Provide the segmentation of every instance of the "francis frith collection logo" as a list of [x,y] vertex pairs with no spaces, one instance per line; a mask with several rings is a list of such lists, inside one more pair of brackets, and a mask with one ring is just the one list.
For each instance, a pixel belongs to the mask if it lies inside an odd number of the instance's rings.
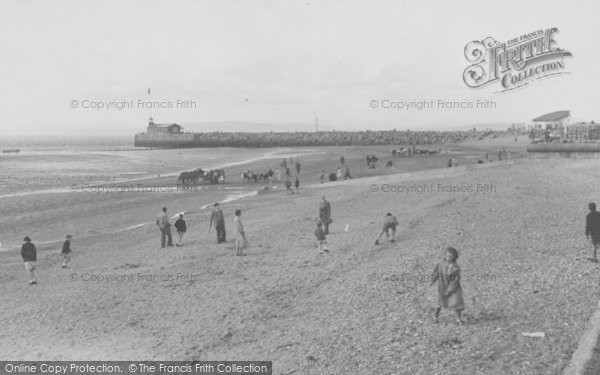
[[464,70],[463,79],[466,85],[472,88],[479,88],[497,82],[502,86],[500,92],[507,91],[522,87],[542,78],[566,74],[564,58],[573,56],[570,52],[558,47],[555,37],[558,32],[558,28],[550,28],[545,30],[539,30],[514,38],[502,43],[491,37],[486,38],[480,41],[473,41],[466,45],[464,52],[465,57],[471,64]]

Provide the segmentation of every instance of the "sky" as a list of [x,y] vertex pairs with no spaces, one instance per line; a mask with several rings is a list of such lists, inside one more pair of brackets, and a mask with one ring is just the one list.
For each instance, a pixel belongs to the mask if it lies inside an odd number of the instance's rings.
[[[0,3],[0,93],[2,133],[6,135],[46,134],[51,135],[131,135],[144,131],[150,115],[158,123],[179,123],[191,131],[214,131],[220,123],[237,122],[242,131],[273,130],[273,123],[286,131],[300,123],[312,127],[317,116],[321,129],[357,130],[398,129],[445,129],[474,124],[529,123],[533,117],[557,110],[570,110],[573,120],[600,121],[600,97],[597,93],[600,29],[597,20],[600,4],[597,0],[561,1],[552,0],[514,1],[325,1],[321,0],[261,1],[78,1],[5,0]],[[462,73],[469,64],[463,53],[467,43],[492,36],[501,43],[527,33],[554,27],[560,29],[555,39],[559,47],[570,51],[574,56],[565,60],[565,70],[571,73],[537,81],[521,89],[500,93],[499,83],[476,89],[465,86]],[[494,101],[495,108],[438,108],[438,100],[458,102]],[[413,109],[382,108],[393,102],[431,101],[436,104],[433,108]],[[97,109],[101,105],[114,107]]]

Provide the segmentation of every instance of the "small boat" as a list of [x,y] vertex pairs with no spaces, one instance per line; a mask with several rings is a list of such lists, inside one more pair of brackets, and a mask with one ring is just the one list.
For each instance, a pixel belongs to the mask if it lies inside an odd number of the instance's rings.
[[2,150],[2,153],[19,153],[20,151],[20,149],[6,149]]

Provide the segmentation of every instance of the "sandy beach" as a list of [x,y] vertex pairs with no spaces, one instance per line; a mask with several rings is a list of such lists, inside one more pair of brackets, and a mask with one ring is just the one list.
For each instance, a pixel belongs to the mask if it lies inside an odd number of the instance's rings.
[[[372,374],[558,374],[567,363],[597,301],[598,266],[588,261],[592,246],[585,241],[584,224],[587,202],[598,198],[593,182],[600,177],[600,168],[594,160],[517,160],[412,172],[408,177],[403,169],[373,177],[358,167],[359,158],[349,158],[360,178],[321,186],[312,172],[322,166],[307,159],[300,195],[288,196],[279,188],[223,204],[229,241],[217,246],[214,229],[208,234],[210,209],[199,207],[230,195],[225,189],[179,194],[134,194],[96,198],[76,193],[17,197],[3,200],[13,224],[2,232],[23,236],[24,227],[33,239],[60,239],[66,231],[72,232],[74,255],[68,269],[61,269],[60,243],[38,244],[37,285],[29,287],[17,249],[0,253],[0,289],[5,301],[0,309],[0,357],[18,360],[129,360],[133,359],[182,360],[272,360],[275,374],[337,374],[362,372]],[[437,326],[430,320],[437,296],[428,279],[443,249],[451,244],[459,250],[466,304],[464,327],[455,326],[453,314],[444,311]],[[185,210],[188,228],[183,247],[160,249],[158,230],[152,222],[164,204],[171,214]],[[318,255],[313,233],[322,193],[331,202],[334,220],[328,240],[331,253]],[[246,257],[234,257],[233,211],[240,207],[251,247]],[[401,221],[396,243],[373,244],[386,212],[392,212]],[[391,186],[429,186],[430,191],[389,192]],[[454,186],[479,186],[488,191],[451,192]],[[545,332],[545,338],[525,337],[522,332]],[[240,168],[262,168],[266,162],[258,161]],[[339,149],[326,156],[331,163]],[[479,144],[484,149],[497,145]]]
[[26,1],[0,1],[0,44],[3,50],[0,79],[0,375],[159,375],[538,375],[600,375],[600,210],[600,107],[594,84],[599,82],[598,55],[600,1],[557,2],[403,1],[364,2],[300,1]]

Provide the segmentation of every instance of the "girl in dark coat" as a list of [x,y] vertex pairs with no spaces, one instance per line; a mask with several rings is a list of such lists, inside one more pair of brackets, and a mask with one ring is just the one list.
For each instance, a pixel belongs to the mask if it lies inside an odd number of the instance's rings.
[[438,306],[435,311],[434,321],[436,324],[442,307],[456,311],[457,317],[457,324],[462,325],[463,323],[461,318],[462,310],[464,310],[464,304],[461,285],[460,284],[460,268],[456,261],[458,258],[458,251],[452,247],[448,247],[445,253],[444,258],[435,268],[433,272],[431,286],[437,281],[438,287]]

